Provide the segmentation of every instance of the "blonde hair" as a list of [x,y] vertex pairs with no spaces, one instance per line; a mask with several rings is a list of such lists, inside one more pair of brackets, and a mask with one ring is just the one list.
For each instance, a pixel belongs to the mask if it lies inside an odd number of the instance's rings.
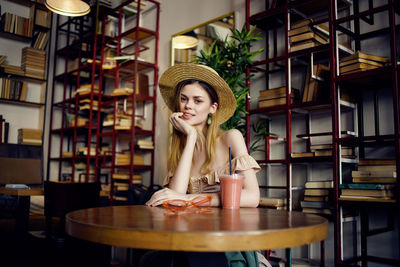
[[[211,114],[211,124],[207,126],[205,132],[200,132],[196,127],[198,139],[197,137],[196,147],[200,149],[201,148],[205,148],[207,157],[205,162],[200,170],[202,174],[208,173],[211,163],[215,157],[216,153],[216,138],[220,135],[222,131],[217,123],[219,110],[218,110],[213,114]],[[186,139],[184,134],[180,132],[173,128],[171,146],[171,150],[168,161],[169,169],[173,174],[177,166],[182,155],[182,152],[186,144]],[[176,87],[174,103],[175,111],[179,111],[179,107],[180,93],[181,89],[186,85],[190,84],[197,83],[205,89],[211,99],[211,103],[218,103],[218,97],[215,91],[211,86],[204,82],[192,79],[180,82]]]

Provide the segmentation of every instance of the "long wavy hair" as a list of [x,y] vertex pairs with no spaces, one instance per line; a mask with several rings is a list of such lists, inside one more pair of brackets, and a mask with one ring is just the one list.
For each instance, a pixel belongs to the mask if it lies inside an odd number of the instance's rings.
[[[196,148],[205,148],[207,157],[205,162],[200,171],[203,174],[208,173],[210,165],[214,158],[215,154],[216,140],[221,131],[219,125],[217,121],[219,111],[217,107],[217,111],[211,115],[211,124],[206,127],[204,132],[200,132],[196,127],[198,137],[196,144]],[[171,151],[168,162],[169,164],[169,169],[173,174],[177,166],[183,150],[186,144],[186,139],[183,133],[180,132],[173,128],[172,135],[171,147]],[[189,79],[181,82],[176,86],[174,104],[175,112],[179,112],[180,97],[180,93],[183,87],[190,84],[198,83],[208,94],[211,100],[211,104],[214,103],[218,103],[218,96],[214,88],[205,82],[193,79]]]

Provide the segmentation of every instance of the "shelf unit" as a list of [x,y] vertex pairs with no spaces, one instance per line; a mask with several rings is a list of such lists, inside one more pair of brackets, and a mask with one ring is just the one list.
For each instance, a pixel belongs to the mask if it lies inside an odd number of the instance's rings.
[[[346,16],[339,16],[332,0],[330,4],[330,20],[332,33],[341,33],[349,37],[352,41],[355,51],[364,51],[369,48],[377,54],[381,53],[389,59],[389,63],[385,66],[370,70],[342,75],[339,70],[339,60],[335,60],[338,43],[334,34],[330,46],[331,53],[330,58],[331,62],[336,62],[331,67],[331,83],[333,115],[332,127],[333,131],[334,156],[333,175],[335,183],[335,248],[335,264],[339,266],[359,265],[367,266],[369,262],[398,266],[400,262],[400,257],[377,252],[380,245],[375,245],[371,251],[370,239],[391,231],[400,226],[399,218],[392,215],[399,212],[399,178],[396,182],[396,196],[392,199],[385,199],[371,200],[367,199],[347,201],[340,198],[339,186],[348,183],[350,177],[343,172],[342,160],[337,151],[341,146],[355,143],[359,150],[359,159],[372,158],[388,158],[396,160],[396,178],[400,174],[399,125],[399,74],[398,57],[400,46],[397,38],[399,34],[399,19],[400,13],[396,1],[389,0],[385,2],[371,1],[365,3],[354,1],[351,14]],[[350,88],[354,90],[357,97],[358,109],[358,135],[354,137],[343,136],[340,132],[340,107],[337,102],[342,90]],[[352,220],[356,227],[352,234],[359,240],[352,255],[346,255],[346,251],[350,250],[345,241],[346,220]],[[383,226],[372,228],[371,219],[376,212],[382,212],[381,216],[386,220]],[[399,251],[400,235],[392,239]],[[350,30],[342,25],[349,24],[354,26]],[[379,41],[378,49],[370,44]],[[389,121],[390,128],[384,126]],[[383,153],[378,152],[383,149],[388,151]],[[386,105],[383,109],[382,104]]]
[[[57,33],[55,65],[58,61],[53,82],[53,91],[51,121],[51,145],[49,151],[49,159],[56,167],[56,173],[50,171],[49,179],[56,175],[58,180],[65,180],[66,175],[72,182],[100,181],[112,203],[119,196],[126,195],[126,190],[138,182],[135,175],[143,173],[147,174],[147,182],[153,185],[154,159],[154,148],[140,149],[135,146],[139,137],[150,140],[154,144],[156,101],[156,93],[158,77],[158,45],[160,4],[155,1],[126,1],[118,6],[105,6],[97,1],[97,8],[92,8],[92,12],[84,17],[63,19],[57,16]],[[122,191],[117,188],[112,177],[122,169],[129,172],[123,181],[116,181],[125,185]],[[123,152],[132,159],[120,166],[117,165],[118,157]],[[137,164],[132,160],[140,154],[145,154],[146,164]],[[116,88],[125,88],[131,93],[125,94],[114,94]],[[139,116],[144,127],[140,130],[135,123]],[[149,88],[146,92],[139,91],[144,86]],[[119,125],[121,116],[124,120],[125,125]],[[135,6],[143,6],[139,10]],[[142,87],[136,86],[140,83]],[[140,183],[144,182],[141,178]]]
[[[103,35],[96,30],[99,19],[108,9],[98,3],[87,16],[79,17],[67,17],[56,15],[56,34],[51,104],[50,123],[50,132],[48,156],[48,170],[47,180],[53,180],[77,182],[83,182],[98,181],[93,172],[96,155],[92,148],[96,140],[97,125],[101,118],[101,114],[93,104],[101,99],[103,94],[100,88],[102,81],[102,76],[98,74],[101,66],[96,60],[101,51],[101,47]],[[86,86],[87,92],[76,93],[77,89]],[[83,109],[79,104],[88,103],[87,108]],[[95,84],[99,90],[95,91]]]
[[[104,71],[108,88],[112,91],[107,100],[101,103],[101,107],[107,110],[108,124],[103,121],[103,126],[98,128],[99,143],[109,143],[108,157],[99,156],[96,160],[96,169],[103,170],[110,174],[110,201],[118,203],[127,201],[126,191],[138,184],[154,184],[154,153],[156,118],[156,104],[158,81],[158,51],[160,4],[156,1],[150,0],[148,1],[127,1],[114,8],[114,14],[104,18],[102,25],[106,25],[106,19],[116,22],[116,35],[103,43],[104,48],[112,47],[115,57],[125,57],[125,59],[116,62],[115,66]],[[132,13],[125,10],[133,3],[137,6],[143,6],[139,10],[135,7]],[[116,88],[123,88],[127,92],[120,94],[114,93]],[[142,147],[141,142],[145,142],[147,146]]]
[[[398,198],[388,201],[341,201],[339,185],[348,183],[353,170],[358,166],[359,159],[380,156],[371,147],[389,147],[389,157],[396,159],[397,173],[398,177],[400,156],[399,151],[398,66],[397,61],[399,50],[398,38],[399,34],[399,4],[390,0],[385,4],[370,0],[362,1],[333,0],[319,1],[308,1],[265,1],[264,10],[258,6],[251,8],[250,1],[246,1],[246,19],[247,27],[254,25],[263,32],[265,52],[264,56],[247,71],[256,75],[250,91],[252,98],[248,98],[247,107],[249,114],[246,119],[247,132],[250,133],[251,125],[258,119],[265,121],[267,131],[274,133],[274,129],[278,129],[281,138],[265,137],[265,152],[259,160],[266,172],[261,188],[268,195],[285,196],[288,210],[298,210],[305,182],[316,172],[317,177],[325,174],[317,169],[319,165],[329,170],[334,184],[332,203],[332,215],[327,217],[334,223],[334,266],[342,266],[360,263],[363,267],[370,261],[399,265],[399,260],[367,255],[367,236],[394,229],[396,219],[389,215],[387,226],[371,232],[368,220],[368,209],[376,205],[380,210],[384,207],[388,210],[399,207]],[[370,53],[389,57],[392,63],[372,70],[339,75],[339,60],[359,50],[368,49],[369,40],[377,40],[385,45],[383,49],[372,49]],[[321,24],[329,25],[328,43],[292,52],[289,32],[292,24],[312,17],[311,27]],[[295,87],[304,93],[307,82],[306,78],[312,67],[321,63],[329,67],[329,81],[326,91],[330,93],[327,98],[289,103]],[[278,80],[286,87],[286,104],[260,108],[253,101],[259,90],[277,88]],[[332,156],[316,157],[292,157],[292,152],[310,152],[311,145],[326,136],[332,147]],[[392,97],[383,113],[393,119],[389,124],[393,126],[390,133],[382,133],[380,130],[385,121],[379,105],[383,88],[390,88]],[[356,248],[353,255],[343,255],[346,248],[344,223],[355,222],[355,231],[350,231],[351,237],[360,241],[353,244]],[[354,151],[355,158],[343,158],[341,151],[344,146],[350,146]],[[372,123],[371,114],[365,115],[371,110],[374,118],[372,134],[367,134],[363,131]],[[253,134],[247,134],[246,139],[248,147],[254,142]],[[273,173],[270,168],[283,167],[283,171]],[[350,209],[356,212],[353,217],[346,217]],[[366,98],[368,89],[372,94],[372,101]],[[311,71],[313,79],[318,80],[318,76]],[[397,178],[397,197],[400,184]],[[350,92],[351,101],[347,101],[347,96]],[[386,17],[376,15],[386,12]],[[400,238],[395,238],[398,248]],[[306,179],[298,178],[305,173]],[[305,171],[300,166],[306,166]]]
[[[47,91],[48,52],[50,51],[49,41],[51,33],[51,12],[47,10],[43,4],[26,0],[19,0],[17,1],[0,1],[3,22],[0,31],[0,41],[2,48],[0,51],[0,58],[3,58],[0,68],[0,114],[3,120],[2,124],[3,132],[1,135],[0,143],[3,142],[5,147],[9,144],[9,149],[18,147],[19,151],[25,150],[28,151],[32,150],[32,146],[37,146],[37,149],[42,150],[43,136],[35,136],[34,140],[29,140],[33,136],[21,135],[19,129],[26,128],[44,131],[45,125],[45,102]],[[36,54],[31,56],[31,51]]]

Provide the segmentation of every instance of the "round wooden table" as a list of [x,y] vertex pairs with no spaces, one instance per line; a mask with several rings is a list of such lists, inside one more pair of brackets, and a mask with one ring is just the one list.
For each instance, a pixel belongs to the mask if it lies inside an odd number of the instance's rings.
[[260,250],[295,247],[323,240],[328,236],[328,221],[324,218],[316,215],[306,214],[300,212],[255,208],[243,208],[234,211],[225,209],[213,208],[210,213],[198,214],[185,212],[177,215],[168,214],[164,208],[158,207],[136,206],[111,206],[105,207],[85,209],[68,213],[66,217],[66,232],[73,237],[107,245],[143,249],[181,251],[214,252]]

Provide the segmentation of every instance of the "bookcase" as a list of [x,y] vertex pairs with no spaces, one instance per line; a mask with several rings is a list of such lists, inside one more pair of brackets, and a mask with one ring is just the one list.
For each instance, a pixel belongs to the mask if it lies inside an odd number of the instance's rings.
[[[260,12],[260,7],[246,0],[246,26],[256,25],[264,38],[265,54],[248,70],[256,76],[251,85],[247,106],[249,113],[246,120],[248,134],[255,123],[264,123],[268,132],[278,134],[265,137],[264,152],[254,154],[263,168],[259,178],[262,196],[285,198],[287,210],[301,210],[325,216],[332,222],[333,235],[327,239],[333,243],[334,259],[326,259],[336,266],[366,266],[370,261],[395,266],[399,264],[398,252],[400,235],[393,235],[399,227],[399,219],[392,213],[399,210],[398,178],[400,157],[399,150],[398,67],[399,39],[399,16],[398,1],[355,1],[328,0],[324,1],[266,1]],[[310,187],[328,192],[327,210],[321,208],[310,211],[308,205],[317,205],[317,201],[310,201]],[[290,251],[293,257],[325,258],[313,255],[312,248],[305,253]],[[256,138],[255,132],[245,136],[249,148]],[[365,187],[369,194],[374,190],[379,196],[371,196],[360,193]],[[398,253],[381,247],[386,242]],[[349,187],[359,196],[347,195]],[[321,184],[326,181],[330,182],[328,187]]]
[[158,77],[158,41],[160,4],[155,1],[125,1],[121,3],[110,3],[99,1],[90,14],[79,18],[66,18],[57,17],[57,38],[56,42],[55,73],[53,81],[53,93],[51,119],[51,144],[48,157],[51,164],[48,179],[68,180],[74,182],[100,181],[111,202],[122,200],[126,202],[128,190],[136,184],[153,184],[154,156],[154,141],[156,106],[156,93]]
[[30,151],[30,146],[38,146],[38,150],[42,150],[45,115],[45,101],[47,89],[47,78],[49,43],[52,16],[42,3],[36,1],[20,0],[18,1],[0,1],[1,20],[0,27],[0,122],[0,143],[11,144],[10,148],[16,145],[21,146],[20,150],[25,148]]

